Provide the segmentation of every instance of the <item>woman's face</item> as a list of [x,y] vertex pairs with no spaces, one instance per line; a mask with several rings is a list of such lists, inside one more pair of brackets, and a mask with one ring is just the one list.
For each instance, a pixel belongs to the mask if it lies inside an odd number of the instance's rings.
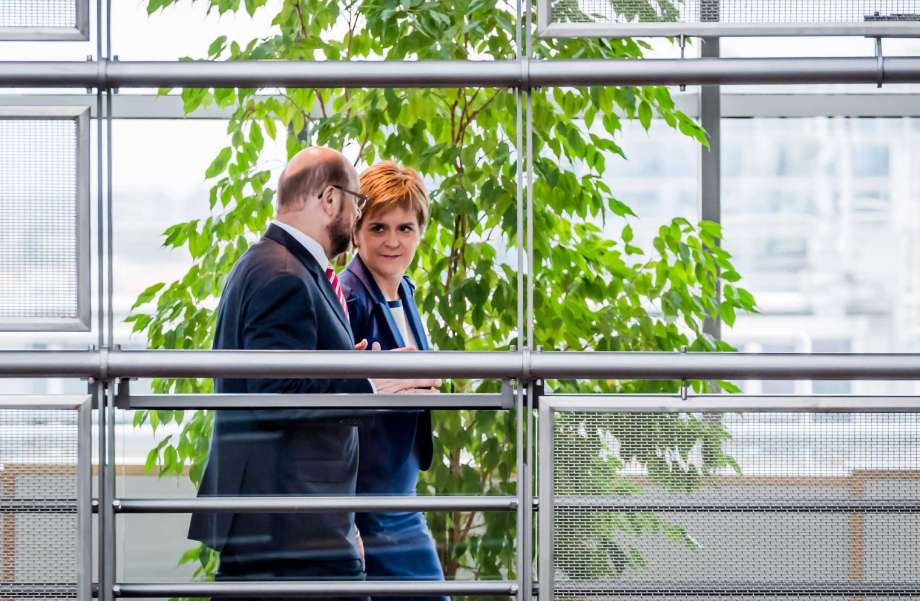
[[397,279],[403,276],[414,257],[421,235],[416,214],[412,211],[397,207],[385,212],[378,213],[365,219],[355,234],[355,241],[362,259],[375,275],[379,275],[389,279]]

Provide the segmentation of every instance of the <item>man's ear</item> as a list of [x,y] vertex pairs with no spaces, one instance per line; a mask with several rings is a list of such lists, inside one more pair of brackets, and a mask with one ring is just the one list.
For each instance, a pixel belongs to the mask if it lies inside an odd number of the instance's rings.
[[318,200],[320,204],[320,210],[328,217],[330,221],[335,220],[338,214],[336,207],[337,203],[335,201],[334,188],[327,186],[319,197]]

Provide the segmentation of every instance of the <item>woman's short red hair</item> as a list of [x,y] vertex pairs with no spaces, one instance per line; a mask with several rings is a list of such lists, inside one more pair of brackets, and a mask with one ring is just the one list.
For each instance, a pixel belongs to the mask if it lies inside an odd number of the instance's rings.
[[412,169],[401,166],[391,161],[382,161],[366,169],[360,176],[360,192],[369,198],[360,216],[354,228],[359,230],[366,218],[389,211],[394,208],[400,208],[415,213],[420,230],[424,228],[428,220],[429,204],[428,194],[423,181],[419,174]]

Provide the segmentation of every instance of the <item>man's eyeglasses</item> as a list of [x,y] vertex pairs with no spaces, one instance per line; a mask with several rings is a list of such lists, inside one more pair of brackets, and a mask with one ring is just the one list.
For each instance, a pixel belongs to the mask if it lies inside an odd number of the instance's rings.
[[355,204],[358,212],[361,213],[366,205],[368,201],[368,197],[364,195],[339,185],[331,184],[331,188],[332,187],[337,189],[354,197],[355,199]]

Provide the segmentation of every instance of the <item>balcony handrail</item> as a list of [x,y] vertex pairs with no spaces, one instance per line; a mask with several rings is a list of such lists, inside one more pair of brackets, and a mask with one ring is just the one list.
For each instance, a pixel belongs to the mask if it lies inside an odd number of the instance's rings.
[[408,353],[333,351],[189,351],[155,350],[125,351],[104,349],[99,351],[0,351],[0,377],[44,378],[49,377],[71,377],[100,379],[169,377],[174,378],[214,377],[259,378],[360,377],[400,378],[421,377],[521,379],[766,379],[920,380],[920,354],[794,354],[540,351],[443,351]]
[[116,513],[174,513],[207,512],[257,513],[344,512],[427,511],[516,511],[519,500],[514,496],[407,496],[403,495],[381,496],[340,496],[292,497],[276,496],[254,497],[206,497],[179,499],[157,499],[125,498],[112,500]]
[[112,88],[183,87],[315,87],[319,88],[390,87],[404,88],[509,87],[595,85],[677,85],[828,83],[912,83],[920,81],[920,57],[885,57],[882,65],[876,56],[810,57],[644,59],[640,60],[568,59],[465,60],[373,61],[111,61],[0,61],[0,87]]

